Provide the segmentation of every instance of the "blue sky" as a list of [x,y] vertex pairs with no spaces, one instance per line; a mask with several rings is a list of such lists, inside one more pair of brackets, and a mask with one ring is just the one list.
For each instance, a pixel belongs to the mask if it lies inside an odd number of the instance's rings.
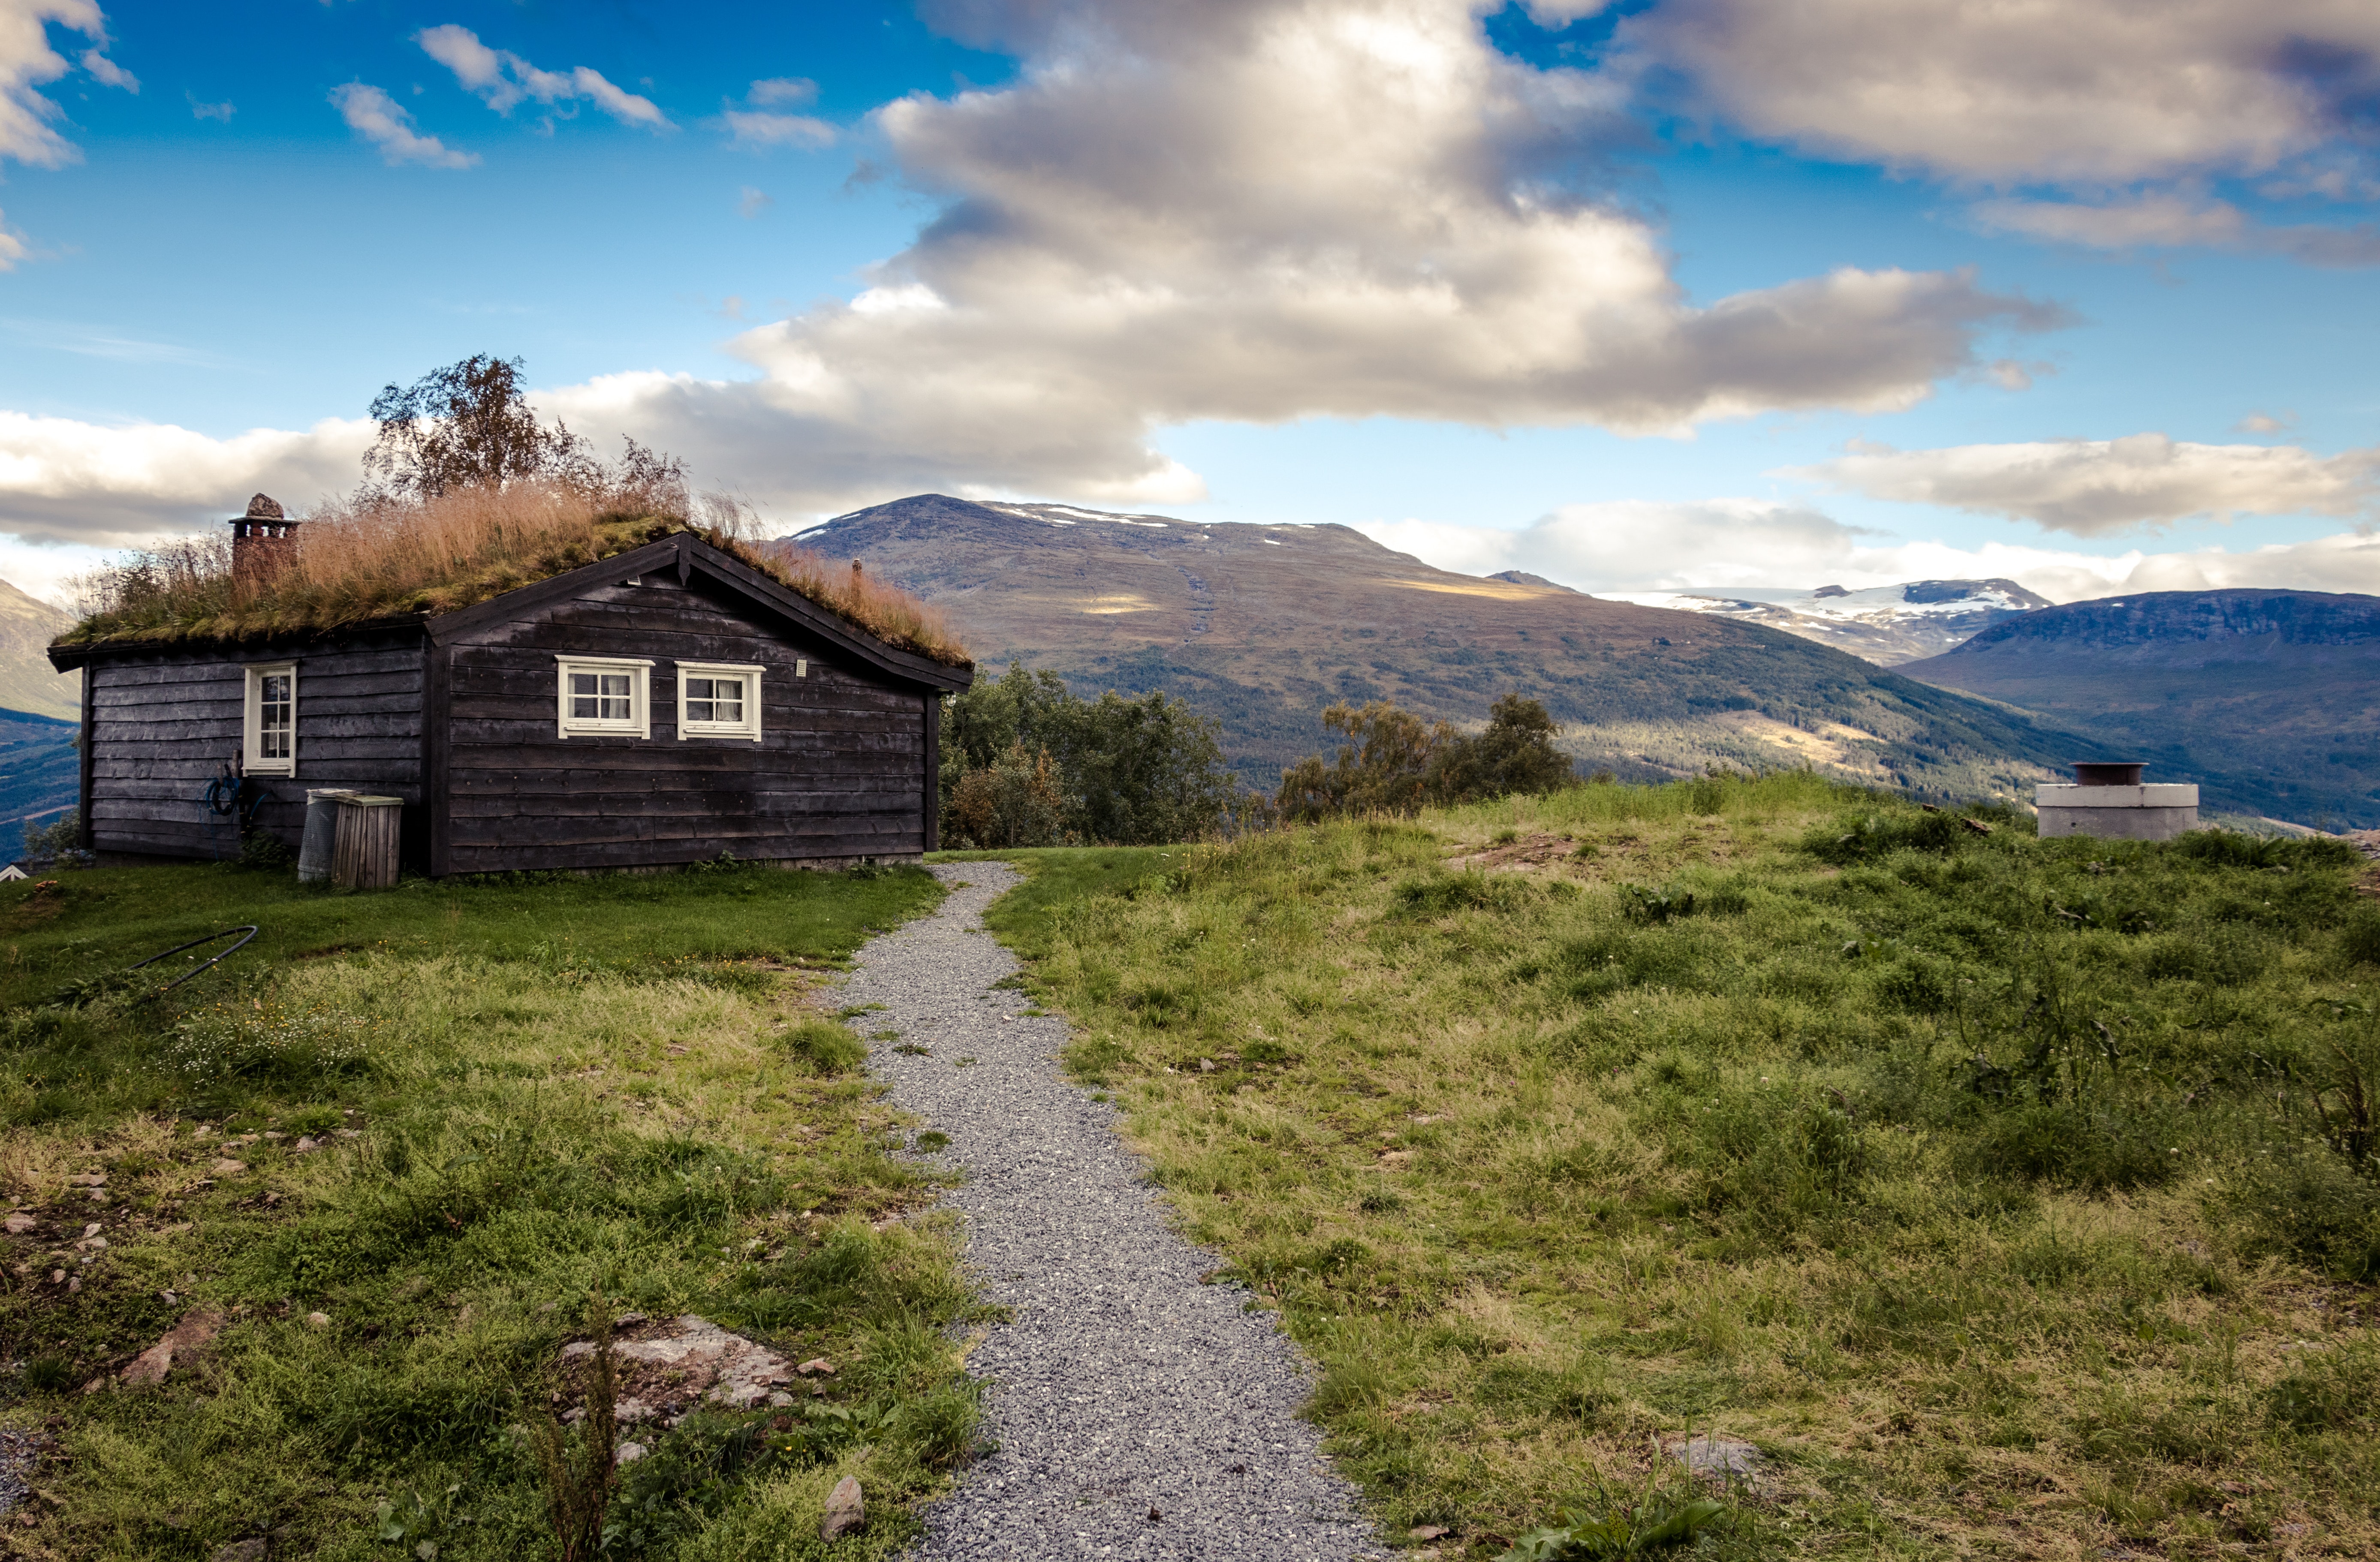
[[788,533],[824,515],[928,489],[1254,520],[1346,522],[1454,569],[1526,568],[1600,590],[2010,574],[2056,598],[2216,583],[2380,590],[2370,510],[2374,457],[2380,21],[2313,1],[2061,4],[1554,0],[1496,10],[1451,0],[808,7],[289,1],[229,8],[0,0],[0,576],[47,593],[106,551],[218,520],[259,486],[298,506],[351,483],[372,393],[479,350],[523,357],[542,404],[604,439],[625,432],[681,452]]

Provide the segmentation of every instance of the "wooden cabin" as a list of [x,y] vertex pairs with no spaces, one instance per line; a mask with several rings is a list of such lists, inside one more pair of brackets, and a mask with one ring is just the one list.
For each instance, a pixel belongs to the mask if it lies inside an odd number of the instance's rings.
[[[60,643],[49,654],[58,670],[84,670],[81,753],[84,845],[112,857],[220,858],[238,854],[244,827],[298,846],[309,791],[343,789],[402,798],[406,866],[436,876],[514,870],[652,868],[721,857],[820,867],[913,861],[937,846],[939,700],[967,686],[973,673],[892,646],[691,533],[678,533],[460,610],[282,640]],[[262,495],[235,527],[235,570],[262,563],[297,527]]]

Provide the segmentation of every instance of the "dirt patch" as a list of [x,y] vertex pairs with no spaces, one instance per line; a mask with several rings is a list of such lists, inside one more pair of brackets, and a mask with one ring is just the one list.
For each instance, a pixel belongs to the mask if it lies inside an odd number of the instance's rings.
[[1536,867],[1568,859],[1577,849],[1572,836],[1536,833],[1447,859],[1447,866],[1453,869],[1512,870]]

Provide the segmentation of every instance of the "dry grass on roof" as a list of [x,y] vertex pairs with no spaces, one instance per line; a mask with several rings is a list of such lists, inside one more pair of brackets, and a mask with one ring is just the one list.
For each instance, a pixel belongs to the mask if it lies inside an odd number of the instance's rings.
[[518,481],[504,488],[464,490],[423,500],[381,497],[330,502],[307,516],[285,551],[266,570],[235,573],[230,530],[128,555],[80,581],[83,615],[61,644],[285,638],[378,621],[451,612],[681,531],[689,531],[885,642],[949,666],[966,665],[968,655],[943,613],[903,591],[798,551],[755,542],[751,514],[729,501],[689,495],[675,484],[628,488]]

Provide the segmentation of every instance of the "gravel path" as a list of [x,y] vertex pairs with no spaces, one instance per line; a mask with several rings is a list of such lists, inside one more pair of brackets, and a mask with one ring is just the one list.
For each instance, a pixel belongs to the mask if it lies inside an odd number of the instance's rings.
[[1267,1562],[1339,1562],[1382,1553],[1348,1485],[1322,1463],[1317,1430],[1295,1417],[1311,1386],[1310,1370],[1265,1314],[1245,1314],[1239,1288],[1198,1283],[1220,1261],[1173,1232],[1138,1163],[1114,1133],[1115,1112],[1064,1079],[1055,1057],[1069,1036],[1062,1018],[1025,1018],[1022,994],[991,987],[1018,964],[981,926],[982,909],[1020,877],[1005,865],[969,862],[932,869],[954,889],[939,914],[869,942],[845,988],[849,1003],[883,1005],[860,1028],[898,1031],[900,1041],[876,1044],[870,1067],[892,1084],[892,1098],[953,1141],[938,1159],[965,1167],[967,1181],[946,1199],[965,1219],[967,1257],[985,1298],[1014,1312],[969,1354],[969,1371],[993,1382],[987,1409],[999,1448],[963,1475],[953,1495],[930,1508],[916,1557],[965,1562],[1096,1557]]

